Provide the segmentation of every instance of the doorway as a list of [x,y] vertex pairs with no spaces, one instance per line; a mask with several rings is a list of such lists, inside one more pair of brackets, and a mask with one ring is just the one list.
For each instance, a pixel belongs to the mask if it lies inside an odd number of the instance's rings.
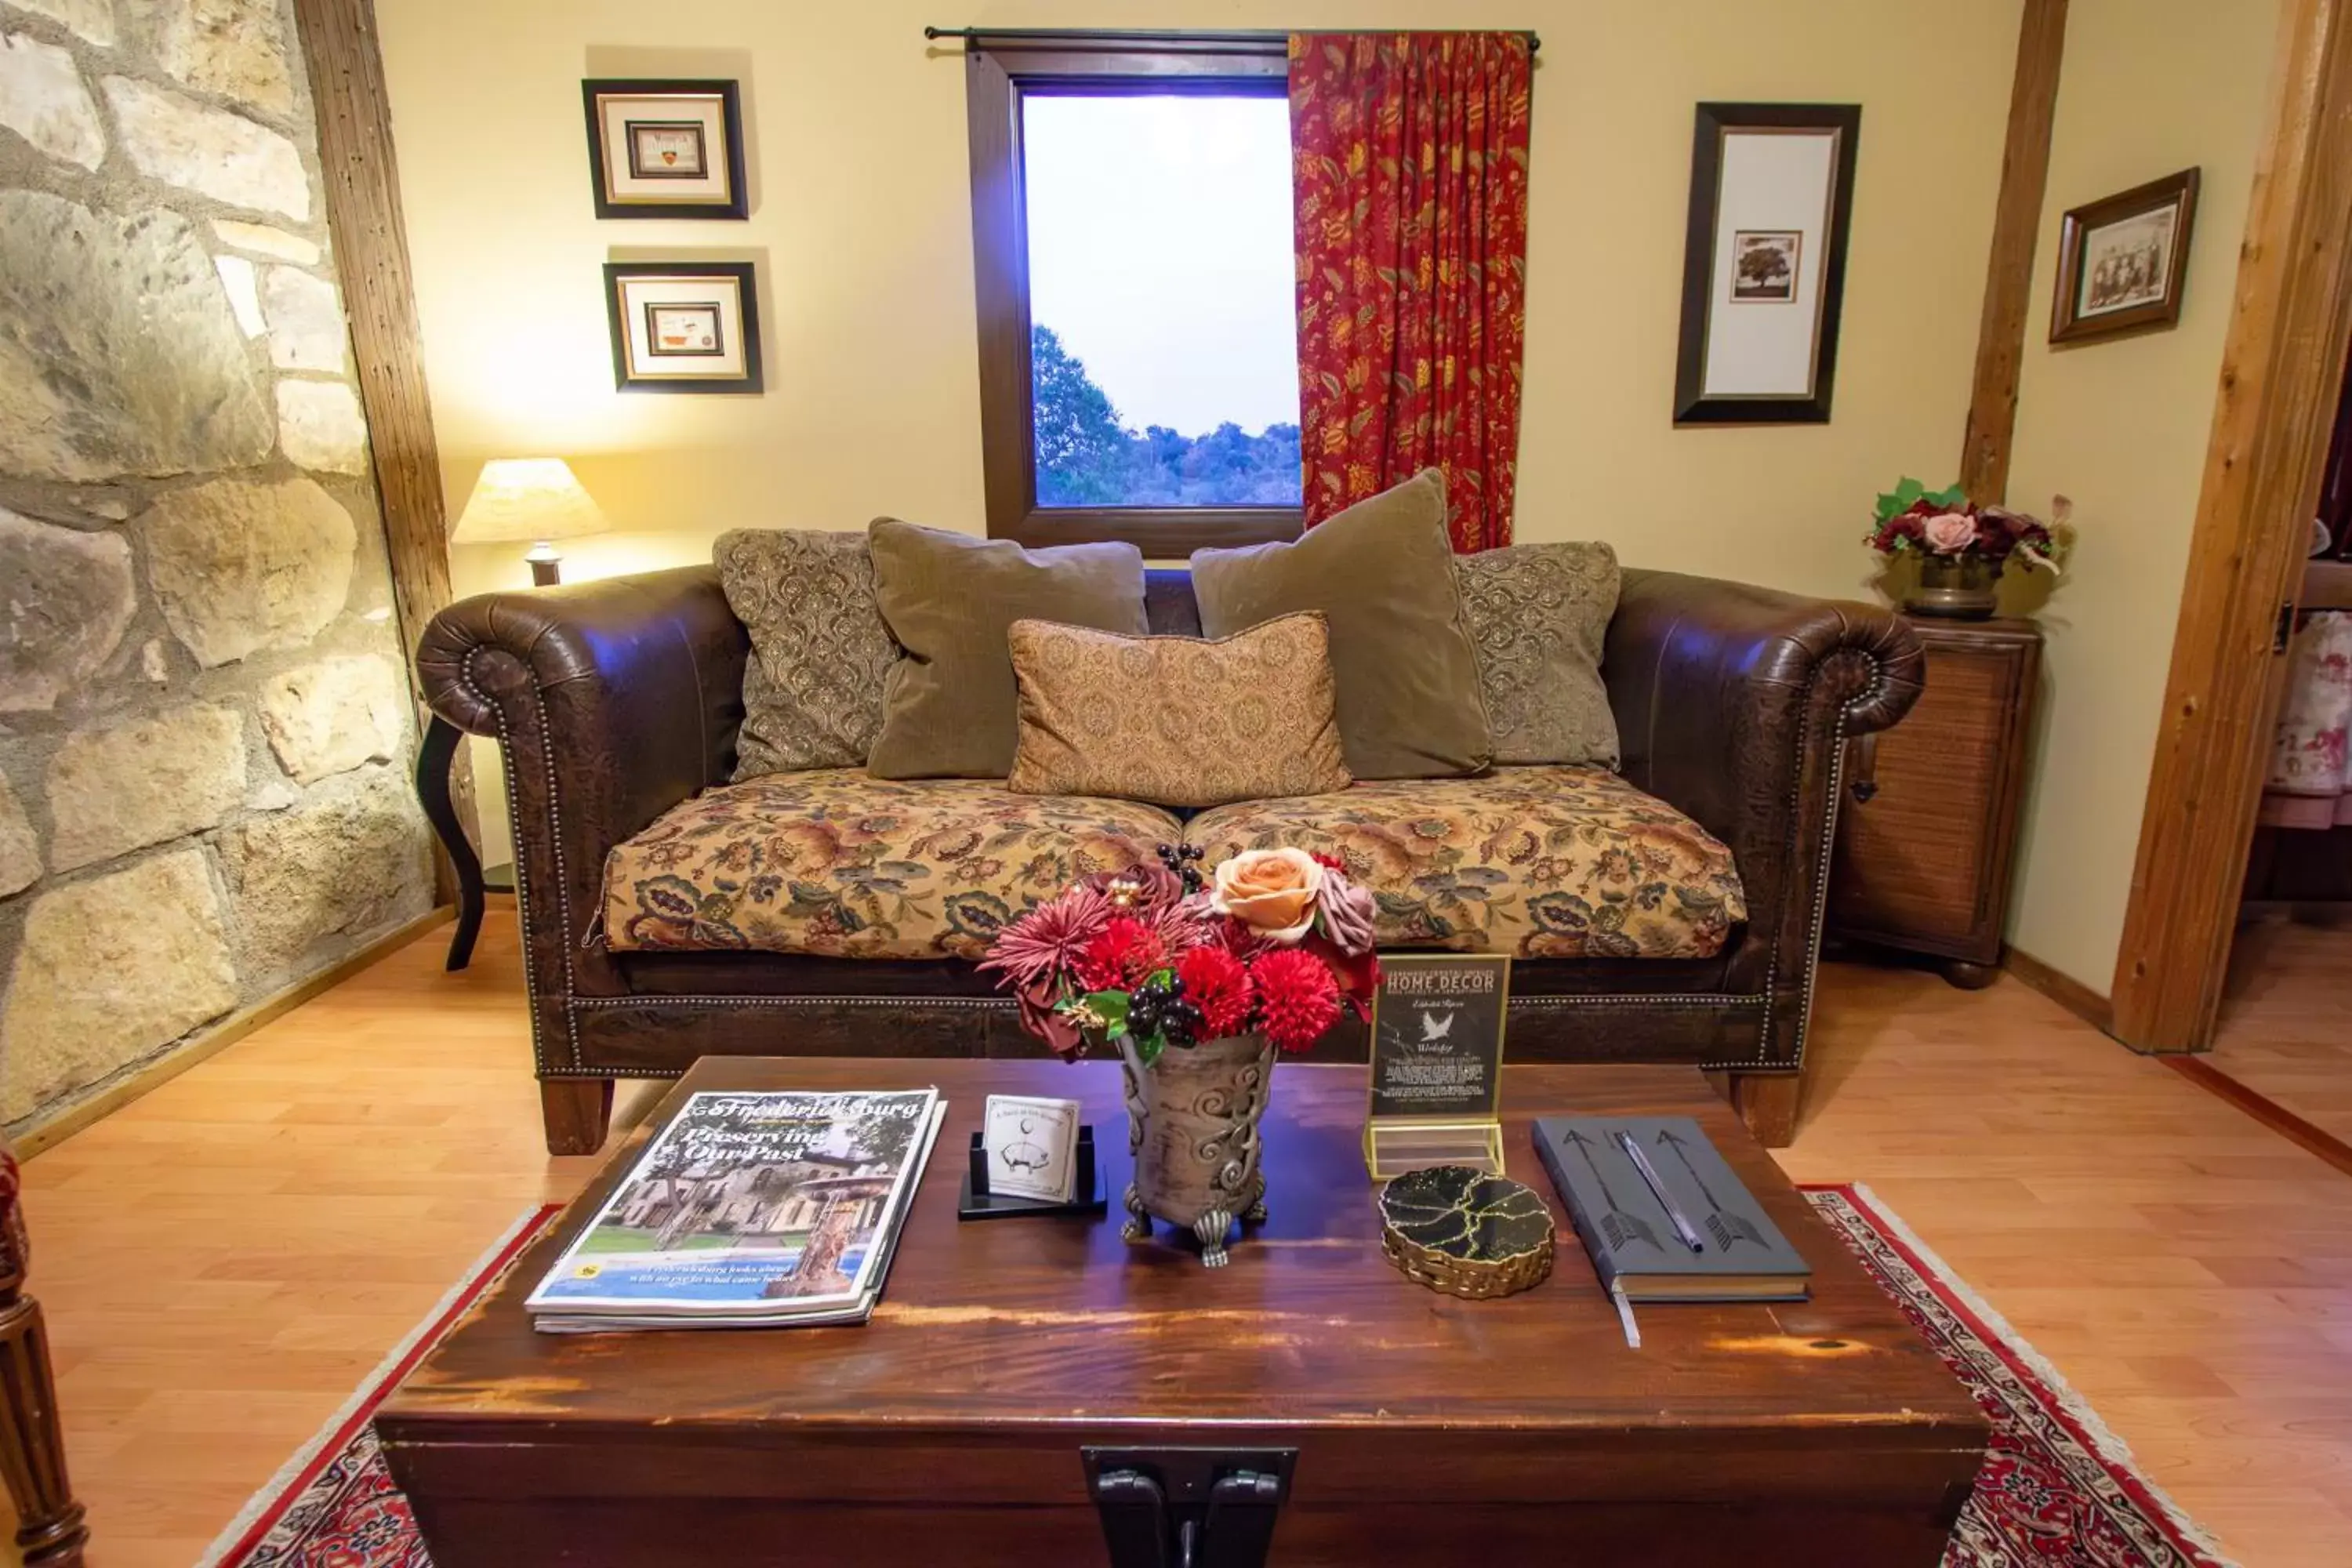
[[2112,1034],[2138,1050],[2178,1053],[2210,1049],[2224,1001],[2278,714],[2290,668],[2279,634],[2304,595],[2312,527],[2341,405],[2347,344],[2352,342],[2352,0],[2287,0],[2273,121],[2261,147],[2192,536],[2190,556],[2114,986]]

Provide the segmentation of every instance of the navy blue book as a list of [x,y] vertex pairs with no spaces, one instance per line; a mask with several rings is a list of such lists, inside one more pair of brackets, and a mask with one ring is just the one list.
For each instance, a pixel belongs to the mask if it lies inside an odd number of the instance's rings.
[[1632,1301],[1802,1300],[1809,1297],[1811,1269],[1689,1117],[1541,1118],[1533,1126],[1535,1147],[1591,1256],[1603,1289]]

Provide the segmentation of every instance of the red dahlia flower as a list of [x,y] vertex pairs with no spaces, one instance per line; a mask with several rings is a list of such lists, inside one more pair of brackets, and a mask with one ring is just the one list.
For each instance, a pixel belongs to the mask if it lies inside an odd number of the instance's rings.
[[1219,946],[1199,946],[1181,953],[1175,961],[1174,973],[1183,986],[1185,998],[1202,1009],[1203,1038],[1218,1038],[1242,1033],[1246,1027],[1255,999],[1250,972],[1230,951]]
[[1341,1008],[1339,988],[1327,964],[1314,953],[1297,948],[1275,948],[1256,957],[1248,967],[1260,999],[1261,1026],[1276,1046],[1286,1051],[1302,1051],[1315,1043],[1339,1018]]
[[1130,916],[1113,918],[1079,954],[1073,970],[1080,984],[1088,991],[1127,989],[1140,984],[1156,971],[1168,966],[1169,957],[1164,942],[1153,927]]

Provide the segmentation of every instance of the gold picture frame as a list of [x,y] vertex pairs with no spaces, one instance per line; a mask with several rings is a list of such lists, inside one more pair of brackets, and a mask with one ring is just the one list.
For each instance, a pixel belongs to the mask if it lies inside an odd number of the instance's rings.
[[[1382,978],[1372,1001],[1363,1150],[1369,1174],[1377,1181],[1432,1164],[1460,1164],[1498,1175],[1504,1171],[1504,1152],[1499,1118],[1511,965],[1509,955],[1415,952],[1382,956]],[[1409,1035],[1402,1026],[1409,1016],[1417,1026]]]

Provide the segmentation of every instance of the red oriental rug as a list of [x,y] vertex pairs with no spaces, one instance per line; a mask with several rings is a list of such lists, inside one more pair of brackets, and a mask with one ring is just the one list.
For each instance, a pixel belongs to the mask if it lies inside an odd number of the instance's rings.
[[[1992,1452],[1956,1529],[1944,1568],[2234,1568],[2213,1542],[2137,1470],[2129,1454],[2055,1371],[1862,1185],[1804,1188],[1810,1201],[1976,1397],[1993,1425]],[[312,1443],[284,1468],[216,1541],[199,1568],[433,1568],[410,1512],[379,1455],[369,1417],[386,1394],[498,1279],[558,1211],[551,1206],[522,1219],[362,1388]]]

